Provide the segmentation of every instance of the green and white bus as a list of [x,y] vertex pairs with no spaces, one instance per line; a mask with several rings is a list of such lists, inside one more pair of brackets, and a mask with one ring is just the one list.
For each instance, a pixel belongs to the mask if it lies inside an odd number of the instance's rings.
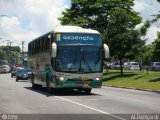
[[107,45],[102,43],[101,37],[99,32],[95,30],[87,29],[75,26],[58,26],[55,30],[48,33],[32,41],[28,45],[28,54],[29,52],[28,61],[29,67],[31,67],[33,71],[31,78],[32,87],[43,86],[47,87],[48,92],[51,92],[51,89],[63,89],[61,88],[70,89],[75,89],[86,92],[87,94],[90,93],[92,88],[101,88],[102,83],[103,69],[103,58],[109,58],[109,49]]

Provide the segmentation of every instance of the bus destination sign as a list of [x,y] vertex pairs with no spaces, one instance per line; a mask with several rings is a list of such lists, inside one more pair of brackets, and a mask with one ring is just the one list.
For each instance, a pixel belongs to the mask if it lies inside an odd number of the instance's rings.
[[60,33],[62,34],[58,33],[60,34],[56,34],[56,43],[60,45],[61,44],[82,44],[86,45],[84,44],[89,45],[100,45],[101,43],[100,39],[100,35],[98,34],[85,34],[79,33],[81,34],[77,33]]

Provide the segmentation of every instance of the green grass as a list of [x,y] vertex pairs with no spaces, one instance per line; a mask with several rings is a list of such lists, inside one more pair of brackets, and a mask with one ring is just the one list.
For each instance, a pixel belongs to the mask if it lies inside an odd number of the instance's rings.
[[124,75],[122,76],[121,77],[120,70],[109,70],[108,72],[104,72],[103,77],[103,85],[115,86],[132,87],[139,89],[147,89],[156,90],[160,91],[160,72],[149,71],[147,75],[147,72],[145,71],[124,71]]

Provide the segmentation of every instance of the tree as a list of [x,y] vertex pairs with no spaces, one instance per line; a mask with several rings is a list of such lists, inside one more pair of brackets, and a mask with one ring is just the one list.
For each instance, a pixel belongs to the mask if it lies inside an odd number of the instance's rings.
[[157,35],[158,37],[153,44],[154,46],[153,55],[155,59],[156,60],[160,60],[160,56],[159,58],[160,54],[160,32],[157,32]]
[[[153,22],[157,22],[160,18],[160,10],[159,13],[152,16],[156,16],[155,17],[152,21]],[[160,0],[157,0],[158,3],[160,3]]]
[[4,59],[5,55],[3,51],[0,49],[0,59]]
[[140,49],[139,49],[143,44],[144,46],[144,41],[141,40],[139,31],[134,29],[137,24],[141,22],[141,16],[140,18],[137,14],[132,11],[127,10],[120,7],[116,7],[111,10],[111,15],[109,19],[109,23],[106,31],[106,35],[105,37],[109,46],[111,52],[111,56],[112,56],[117,59],[120,60],[121,70],[121,75],[123,75],[123,73],[122,60],[125,58],[130,59],[128,58],[132,59],[135,57],[136,53],[139,53]]

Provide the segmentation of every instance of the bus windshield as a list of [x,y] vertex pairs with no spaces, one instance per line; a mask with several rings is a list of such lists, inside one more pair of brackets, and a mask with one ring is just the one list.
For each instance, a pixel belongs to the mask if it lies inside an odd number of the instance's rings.
[[101,59],[100,48],[96,47],[91,47],[73,46],[71,47],[65,46],[66,47],[62,46],[64,47],[59,47],[58,50],[57,58],[56,71],[63,72],[69,72],[82,73],[86,73],[101,72],[102,71],[101,64]]

